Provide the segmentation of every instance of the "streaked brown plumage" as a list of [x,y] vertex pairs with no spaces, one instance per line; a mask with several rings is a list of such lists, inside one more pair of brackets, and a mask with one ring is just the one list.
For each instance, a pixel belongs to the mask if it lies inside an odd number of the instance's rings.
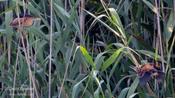
[[154,78],[158,80],[158,82],[161,82],[164,76],[164,74],[161,69],[160,65],[152,63],[148,64],[150,63],[142,65],[142,67],[138,68],[137,69],[137,73],[139,77],[140,83],[141,85],[145,85],[151,78]]
[[19,18],[15,18],[10,24],[10,26],[18,28],[19,26],[24,27],[32,26],[33,24],[34,17],[30,16],[26,16]]

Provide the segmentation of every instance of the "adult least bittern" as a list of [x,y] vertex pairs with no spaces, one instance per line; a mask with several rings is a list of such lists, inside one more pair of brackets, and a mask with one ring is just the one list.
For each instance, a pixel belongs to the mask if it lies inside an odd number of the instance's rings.
[[161,66],[157,64],[151,63],[149,63],[147,64],[142,65],[142,67],[136,69],[138,70],[136,70],[139,77],[140,85],[144,86],[142,85],[144,85],[152,79],[150,78],[154,78],[157,79],[157,82],[160,83],[164,77],[164,72],[162,72]]

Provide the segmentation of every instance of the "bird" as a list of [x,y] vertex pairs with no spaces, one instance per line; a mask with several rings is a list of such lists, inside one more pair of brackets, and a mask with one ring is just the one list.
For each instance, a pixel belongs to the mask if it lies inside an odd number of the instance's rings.
[[144,76],[142,75],[146,72],[150,72],[155,70],[154,65],[152,64],[145,64],[141,66],[142,67],[137,68],[137,72],[139,75],[140,76]]
[[10,24],[10,26],[15,27],[13,28],[25,27],[29,27],[33,25],[35,17],[34,17],[30,15],[26,14],[27,15],[18,15],[20,16],[15,18],[15,20],[14,18]]
[[146,84],[148,82],[153,78],[157,79],[157,82],[160,83],[164,77],[164,72],[162,72],[161,66],[159,64],[151,63],[146,63],[148,64],[143,64],[142,67],[137,68],[137,70],[136,71],[139,77],[140,85],[142,86]]

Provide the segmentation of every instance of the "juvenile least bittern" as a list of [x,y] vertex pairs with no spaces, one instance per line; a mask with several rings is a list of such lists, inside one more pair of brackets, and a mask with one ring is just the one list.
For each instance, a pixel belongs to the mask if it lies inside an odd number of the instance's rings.
[[153,78],[157,79],[158,84],[159,83],[163,80],[164,76],[164,72],[163,74],[162,69],[160,65],[152,63],[148,63],[143,65],[142,66],[142,67],[136,69],[136,71],[139,77],[140,85],[142,86],[146,84],[148,82]]

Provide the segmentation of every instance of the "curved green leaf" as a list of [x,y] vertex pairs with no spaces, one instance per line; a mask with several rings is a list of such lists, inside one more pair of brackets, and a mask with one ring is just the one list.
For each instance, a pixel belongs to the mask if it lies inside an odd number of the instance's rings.
[[91,56],[90,56],[88,52],[84,47],[80,46],[81,53],[82,53],[88,63],[94,68],[96,68],[96,67]]
[[120,48],[114,52],[103,64],[101,68],[102,71],[106,70],[113,62],[114,64],[114,62],[116,59],[120,54],[123,50],[125,48]]

